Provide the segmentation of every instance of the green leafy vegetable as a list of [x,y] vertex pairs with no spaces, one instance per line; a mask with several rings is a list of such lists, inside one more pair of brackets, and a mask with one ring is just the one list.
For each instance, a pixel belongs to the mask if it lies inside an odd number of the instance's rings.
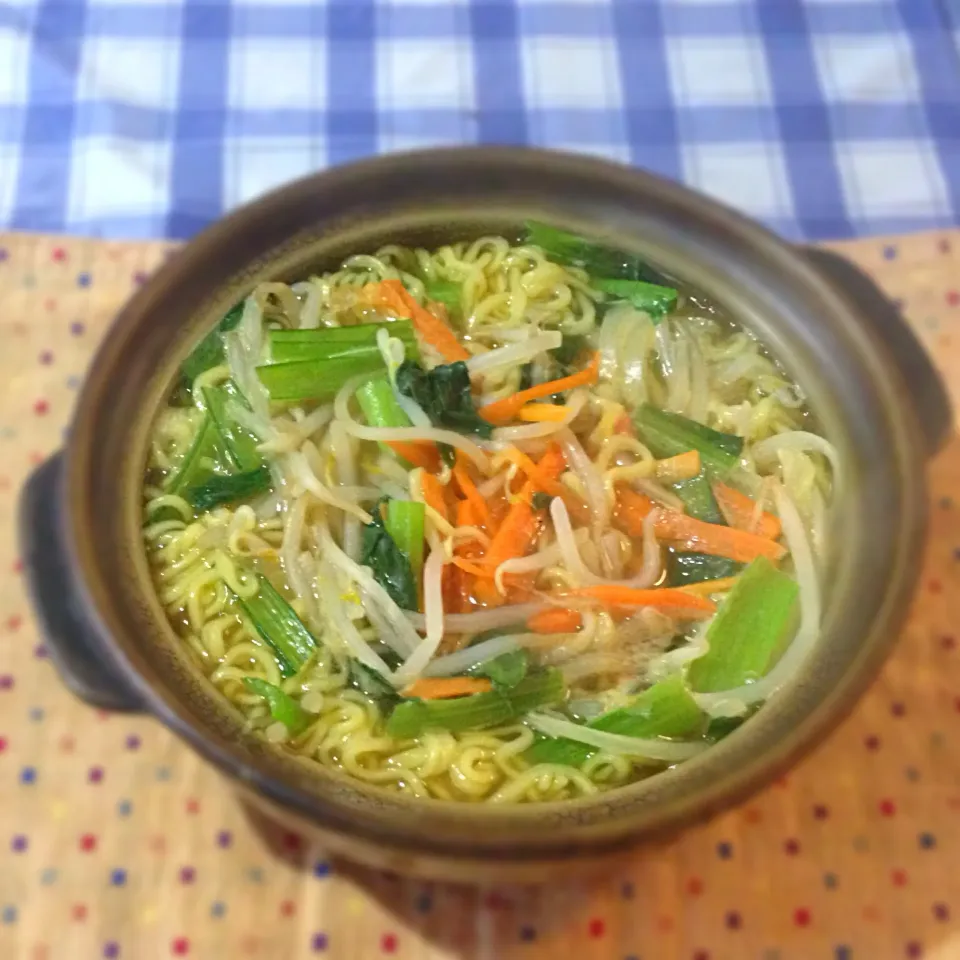
[[634,412],[633,419],[641,437],[654,455],[659,458],[668,458],[696,449],[700,454],[703,467],[708,475],[722,477],[738,464],[744,441],[742,437],[720,432],[681,415],[660,410],[645,402]]
[[264,465],[264,459],[257,449],[258,438],[239,424],[230,413],[230,404],[235,403],[247,406],[246,401],[234,383],[229,380],[215,387],[204,387],[202,391],[205,405],[211,417],[219,439],[218,445],[232,468],[239,471],[250,472]]
[[508,694],[498,690],[447,700],[406,700],[398,705],[387,722],[387,734],[401,739],[415,738],[427,729],[444,729],[452,732],[493,726],[510,721],[537,707],[558,702],[564,695],[563,677],[558,670],[552,669],[526,676]]
[[531,498],[531,505],[535,511],[545,509],[550,506],[551,499],[550,495],[545,493],[542,491],[536,491]]
[[219,467],[219,459],[217,447],[217,433],[210,415],[206,413],[203,418],[191,444],[175,472],[168,480],[165,486],[166,492],[181,495],[188,489],[208,480]]
[[184,493],[184,497],[196,510],[203,512],[221,504],[230,503],[266,492],[271,488],[272,478],[268,467],[262,466],[253,470],[234,474],[214,475],[204,482],[188,488]]
[[418,607],[418,594],[417,585],[410,559],[400,548],[387,530],[382,514],[382,505],[388,502],[384,497],[372,512],[372,522],[364,527],[361,550],[360,563],[371,567],[375,578],[384,588],[392,599],[403,609],[416,611]]
[[250,599],[236,598],[237,603],[254,628],[276,656],[282,677],[294,676],[316,649],[316,640],[296,615],[291,607],[264,575],[258,573],[259,592]]
[[349,663],[349,679],[352,686],[373,700],[389,703],[398,702],[400,698],[394,688],[380,675],[357,660],[351,659]]
[[672,488],[677,494],[683,503],[688,514],[700,520],[711,523],[725,525],[726,522],[716,502],[710,483],[703,471],[695,477],[671,484]]
[[655,321],[660,319],[672,310],[677,303],[678,291],[674,288],[638,280],[599,278],[591,278],[591,284],[614,299],[629,301],[636,309],[646,312]]
[[368,351],[327,359],[313,359],[290,361],[261,365],[256,368],[258,376],[266,388],[272,400],[293,402],[310,399],[324,401],[332,399],[343,385],[354,376],[379,372],[386,369],[380,351]]
[[471,675],[488,677],[493,684],[495,690],[506,693],[516,687],[524,678],[527,674],[529,663],[526,651],[522,649],[516,649],[502,654],[468,671]]
[[[628,706],[605,713],[586,724],[588,728],[617,734],[642,738],[666,737],[681,738],[701,735],[704,723],[703,714],[686,688],[682,674],[677,673],[659,682],[642,693]],[[535,743],[525,754],[530,763],[554,763],[577,766],[597,751],[591,746],[564,738],[546,738]]]
[[773,659],[795,622],[798,603],[799,587],[796,581],[776,568],[765,557],[757,557],[743,572],[721,605],[706,633],[707,653],[690,664],[687,681],[696,692],[716,692],[731,689],[761,678],[770,667]]
[[190,384],[202,373],[224,361],[224,351],[222,334],[234,330],[242,318],[244,307],[244,301],[240,301],[226,313],[213,330],[208,333],[194,349],[181,366],[181,375]]
[[590,348],[590,342],[586,336],[572,334],[564,334],[561,345],[549,352],[560,369],[559,372],[562,377],[577,372],[582,369],[583,364],[581,361],[583,356]]
[[389,500],[386,507],[386,516],[384,522],[386,530],[399,549],[407,558],[418,589],[421,581],[424,557],[425,506],[422,502],[394,500]]
[[527,242],[540,247],[549,259],[562,264],[582,268],[592,275],[603,277],[636,280],[649,278],[649,269],[640,258],[594,242],[540,222],[528,221],[526,225]]
[[711,719],[704,735],[707,740],[716,743],[723,739],[743,724],[750,716],[742,716],[740,717],[717,717]]
[[438,279],[425,282],[426,299],[441,303],[451,312],[459,311],[461,304],[462,286],[460,282]]
[[396,375],[396,386],[400,393],[413,399],[421,406],[435,426],[446,427],[462,433],[472,433],[486,439],[491,438],[493,426],[479,416],[474,405],[469,375],[466,365],[463,361],[438,366],[427,372],[415,362],[405,361],[398,369]]
[[735,576],[743,570],[744,564],[726,558],[699,553],[670,551],[668,553],[667,564],[668,586],[681,586]]
[[273,363],[312,360],[331,360],[345,357],[379,355],[377,340],[378,333],[385,329],[391,336],[401,340],[407,356],[419,356],[419,350],[412,323],[406,319],[387,322],[362,324],[342,327],[322,327],[313,329],[275,330],[270,332],[270,353]]
[[263,697],[267,702],[273,719],[284,724],[291,736],[295,736],[304,730],[311,723],[311,717],[302,708],[299,703],[278,687],[260,678],[244,677],[243,682],[245,687],[253,693]]

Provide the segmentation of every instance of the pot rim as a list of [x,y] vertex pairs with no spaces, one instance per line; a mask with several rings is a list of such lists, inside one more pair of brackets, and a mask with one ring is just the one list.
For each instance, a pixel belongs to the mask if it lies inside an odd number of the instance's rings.
[[[342,803],[333,803],[265,769],[264,759],[235,742],[217,741],[203,730],[175,693],[146,674],[130,638],[118,638],[110,588],[91,546],[90,518],[82,513],[98,471],[92,438],[102,411],[102,381],[116,375],[121,346],[114,339],[129,334],[160,308],[166,288],[195,279],[196,265],[212,257],[234,237],[248,235],[270,218],[283,219],[310,194],[329,196],[365,180],[372,182],[422,167],[456,170],[462,176],[478,175],[481,169],[555,172],[585,186],[600,183],[623,192],[625,204],[650,202],[654,194],[705,233],[719,230],[747,248],[762,251],[767,263],[814,299],[859,347],[858,367],[879,392],[879,379],[900,377],[881,347],[869,340],[854,305],[798,255],[798,251],[757,224],[684,186],[645,172],[586,157],[529,149],[469,147],[388,155],[321,172],[286,185],[241,208],[204,231],[165,266],[121,312],[94,361],[78,405],[66,452],[63,502],[65,543],[86,617],[94,624],[108,662],[126,678],[147,709],[206,759],[283,808],[344,833],[415,850],[424,849],[427,817],[449,823],[454,834],[427,841],[426,852],[483,859],[565,858],[588,850],[612,849],[628,838],[656,837],[729,805],[768,781],[821,740],[870,682],[896,638],[896,630],[913,586],[924,526],[925,500],[915,465],[924,459],[916,417],[907,405],[893,403],[891,393],[878,393],[892,463],[914,466],[896,477],[895,552],[888,567],[890,584],[843,673],[828,689],[810,680],[810,663],[760,711],[767,721],[751,730],[752,721],[696,759],[644,781],[590,798],[497,808],[484,805],[448,804],[391,796],[384,820],[358,820]],[[513,826],[509,840],[478,835],[478,827]],[[369,789],[353,780],[349,785],[358,797]],[[581,823],[576,813],[591,810],[594,818]],[[628,246],[638,248],[641,239],[633,235]],[[779,728],[776,738],[764,731]]]

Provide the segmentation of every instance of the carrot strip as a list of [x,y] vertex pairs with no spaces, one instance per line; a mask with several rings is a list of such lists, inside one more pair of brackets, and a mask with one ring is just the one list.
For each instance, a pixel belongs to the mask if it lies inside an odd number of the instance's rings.
[[724,577],[685,585],[676,589],[678,589],[691,594],[701,596],[709,596],[716,593],[727,592],[732,589],[737,581],[738,577]]
[[469,359],[470,355],[457,338],[454,332],[439,318],[421,306],[397,279],[388,279],[375,284],[369,284],[362,288],[363,297],[373,305],[385,307],[401,317],[409,318],[413,324],[416,331],[427,343],[436,349],[447,362],[464,361]]
[[499,423],[507,421],[515,417],[520,409],[528,403],[570,389],[595,383],[599,372],[599,354],[595,354],[589,365],[583,370],[575,374],[531,387],[512,395],[485,405],[477,411],[482,417],[492,423]]
[[490,679],[478,677],[421,677],[405,688],[402,692],[405,697],[428,700],[449,698],[488,692],[493,689]]
[[399,456],[415,467],[419,467],[432,472],[440,469],[440,461],[439,452],[433,442],[423,441],[388,441],[387,445]]
[[660,510],[655,521],[654,528],[658,538],[679,549],[726,557],[739,562],[748,563],[760,555],[774,562],[782,558],[787,549],[775,541],[728,526],[707,523],[674,511]]
[[713,491],[719,507],[728,524],[733,527],[773,540],[778,539],[781,533],[781,524],[779,519],[771,513],[762,511],[756,521],[757,507],[756,501],[732,487],[718,481],[713,484]]
[[560,405],[545,403],[528,403],[516,412],[517,419],[527,422],[562,422],[569,413],[569,408],[565,405]]
[[553,497],[560,497],[564,502],[572,516],[581,523],[588,523],[591,516],[589,508],[585,502],[573,491],[557,480],[543,475],[531,458],[517,447],[512,446],[503,451],[502,455],[517,465],[528,478],[536,481],[539,489]]
[[582,624],[582,617],[579,611],[570,609],[558,608],[549,608],[531,616],[527,621],[527,627],[532,632],[540,634],[552,634],[569,633],[579,630]]
[[478,517],[480,523],[485,523],[489,516],[489,509],[485,500],[480,493],[469,472],[466,458],[461,452],[457,450],[455,465],[452,472],[455,480],[463,496],[472,506],[473,515]]
[[557,596],[563,597],[576,597],[596,600],[608,606],[617,607],[654,607],[688,617],[697,617],[708,616],[715,612],[717,606],[708,599],[673,588],[640,589],[613,585],[596,585],[565,591]]
[[475,576],[486,578],[491,576],[487,568],[458,555],[452,558],[452,563],[460,570]]
[[643,523],[647,515],[657,506],[652,499],[644,494],[639,493],[627,486],[617,486],[616,491],[616,498],[613,516],[614,524],[624,532],[633,537],[641,537],[643,533]]
[[701,472],[701,460],[699,451],[693,450],[658,461],[656,465],[656,479],[667,482],[675,482],[694,478]]
[[449,523],[449,517],[444,488],[435,475],[425,472],[421,476],[421,487],[426,505],[436,511],[445,520]]

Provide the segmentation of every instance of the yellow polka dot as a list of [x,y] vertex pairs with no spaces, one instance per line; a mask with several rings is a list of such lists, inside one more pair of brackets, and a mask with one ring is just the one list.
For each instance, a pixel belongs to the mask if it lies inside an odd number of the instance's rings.
[[158,912],[156,906],[149,906],[141,913],[141,922],[145,925],[153,925],[156,921]]
[[347,900],[346,909],[349,916],[357,916],[362,912],[364,904],[362,898],[355,896],[350,896]]
[[68,806],[65,802],[57,801],[51,804],[49,808],[51,816],[55,821],[62,821],[68,812]]

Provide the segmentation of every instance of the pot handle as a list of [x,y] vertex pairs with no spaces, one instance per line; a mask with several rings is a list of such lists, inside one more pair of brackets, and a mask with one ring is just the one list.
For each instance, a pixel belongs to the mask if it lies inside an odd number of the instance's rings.
[[923,347],[898,310],[869,277],[847,259],[831,251],[807,247],[802,251],[818,272],[840,290],[860,311],[886,343],[913,397],[918,413],[928,455],[933,456],[943,447],[952,432],[953,420],[951,400],[943,380]]
[[102,654],[102,643],[86,616],[79,600],[74,577],[70,570],[63,542],[60,520],[60,486],[62,470],[62,454],[56,454],[36,469],[26,481],[19,503],[19,534],[27,586],[52,659],[65,685],[80,699],[97,708],[127,712],[142,711],[142,706],[128,684]]

